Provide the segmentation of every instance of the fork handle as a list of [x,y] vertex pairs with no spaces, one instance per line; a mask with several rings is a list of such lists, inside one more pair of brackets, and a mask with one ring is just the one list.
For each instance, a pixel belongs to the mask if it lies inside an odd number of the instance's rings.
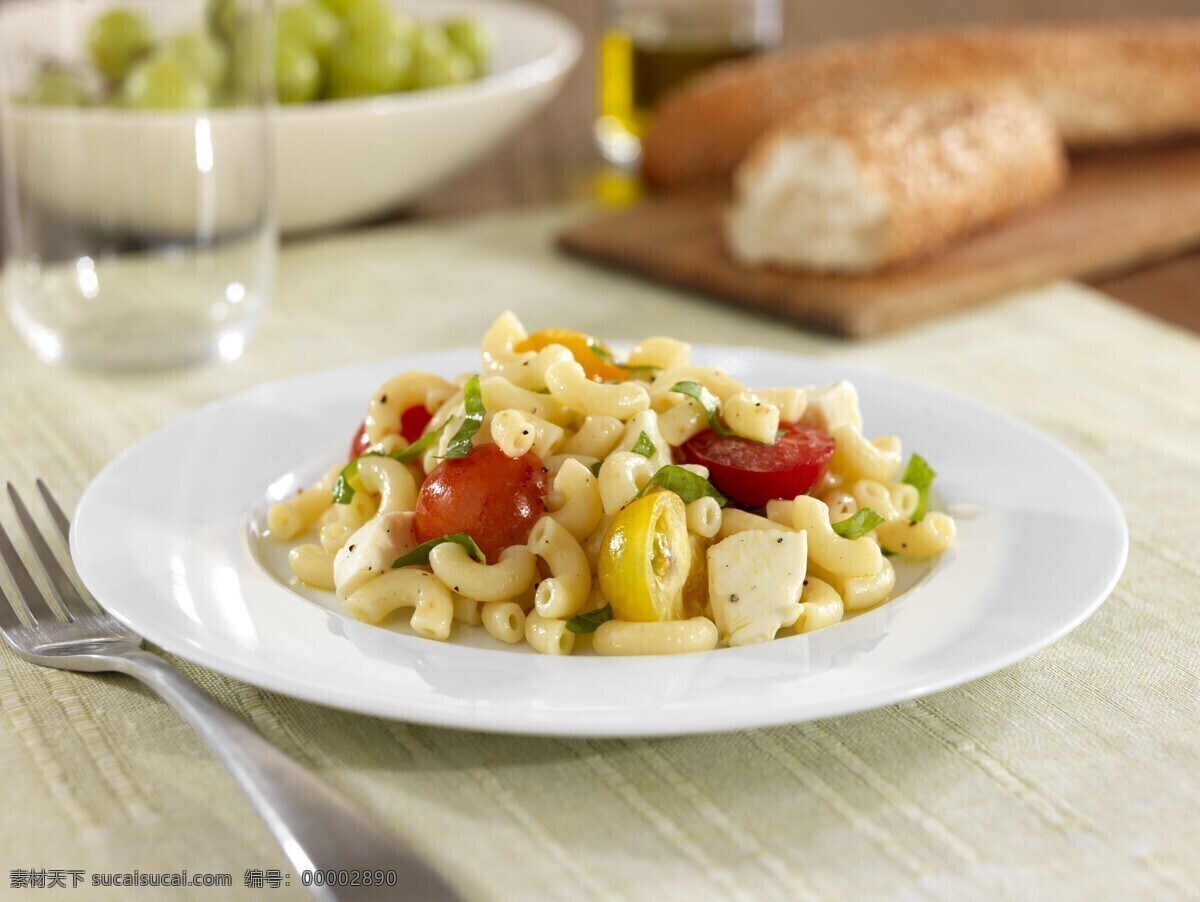
[[394,886],[311,887],[319,899],[343,901],[408,898],[439,902],[457,902],[459,895],[408,846],[367,816],[346,797],[293,760],[193,684],[162,658],[141,649],[117,657],[112,663],[113,669],[137,678],[172,706],[196,731],[236,779],[295,868],[292,878],[299,883],[302,871],[396,872]]

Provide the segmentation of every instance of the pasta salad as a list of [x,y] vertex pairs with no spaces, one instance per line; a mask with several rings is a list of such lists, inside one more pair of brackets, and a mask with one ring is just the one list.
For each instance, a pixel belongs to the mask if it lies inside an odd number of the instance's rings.
[[512,313],[504,313],[485,332],[480,371],[451,380],[426,372],[402,372],[373,394],[347,457],[312,485],[268,508],[268,536],[292,544],[287,560],[296,578],[310,587],[333,590],[350,615],[377,624],[409,608],[411,629],[422,637],[446,641],[456,621],[545,654],[568,654],[585,641],[601,655],[678,653],[745,645],[818,630],[889,599],[897,581],[892,556],[923,560],[943,553],[955,540],[954,520],[927,507],[934,470],[916,453],[904,465],[899,437],[866,437],[854,385],[845,381],[823,386],[748,388],[720,369],[690,364],[688,344],[665,336],[644,339],[622,360],[596,338],[558,328],[528,333]]

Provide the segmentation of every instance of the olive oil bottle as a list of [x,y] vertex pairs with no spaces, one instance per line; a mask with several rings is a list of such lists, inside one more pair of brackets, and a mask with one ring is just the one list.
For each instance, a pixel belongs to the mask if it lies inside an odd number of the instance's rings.
[[605,160],[621,168],[635,169],[640,158],[640,143],[657,103],[670,91],[694,75],[720,63],[758,53],[777,44],[782,20],[778,0],[612,0],[609,5],[609,22],[598,51],[598,114],[595,126],[596,142]]

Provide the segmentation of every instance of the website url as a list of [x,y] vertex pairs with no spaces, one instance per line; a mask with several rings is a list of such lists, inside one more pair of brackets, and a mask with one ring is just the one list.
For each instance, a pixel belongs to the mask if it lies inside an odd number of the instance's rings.
[[209,873],[205,872],[189,873],[186,869],[175,872],[152,872],[148,873],[135,870],[129,873],[90,873],[91,886],[96,887],[232,887],[232,875],[228,873]]

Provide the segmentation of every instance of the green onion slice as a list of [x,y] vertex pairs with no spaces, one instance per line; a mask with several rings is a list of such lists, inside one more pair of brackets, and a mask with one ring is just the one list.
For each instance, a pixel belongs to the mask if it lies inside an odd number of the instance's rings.
[[838,535],[846,539],[855,540],[863,537],[881,523],[884,522],[884,518],[876,512],[869,508],[863,508],[849,518],[832,524],[833,531]]
[[658,486],[673,492],[681,497],[686,505],[702,497],[713,497],[722,508],[727,504],[727,500],[709,481],[698,475],[677,465],[669,465],[661,467],[641,490],[633,500],[643,497],[652,486]]
[[918,522],[924,517],[932,483],[936,473],[920,455],[913,453],[910,458],[901,482],[914,486],[918,491],[919,495],[918,503],[911,516],[911,522]]
[[484,554],[471,537],[465,533],[458,533],[434,539],[421,544],[408,553],[397,559],[391,566],[395,569],[410,566],[428,565],[430,552],[434,547],[448,542],[462,546],[474,560],[480,563],[487,563]]
[[607,604],[603,607],[583,614],[577,615],[569,619],[566,624],[567,630],[577,634],[587,634],[594,633],[601,624],[613,619],[613,610],[611,604]]

